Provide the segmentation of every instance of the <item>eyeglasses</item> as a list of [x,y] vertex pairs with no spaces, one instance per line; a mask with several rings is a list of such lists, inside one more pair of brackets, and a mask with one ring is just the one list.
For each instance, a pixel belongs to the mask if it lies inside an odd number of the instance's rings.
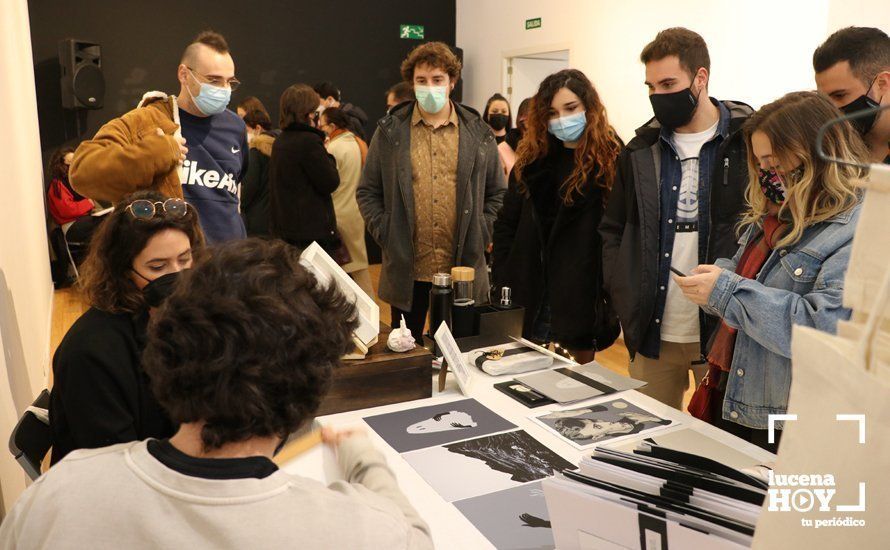
[[187,66],[187,67],[193,74],[202,78],[209,84],[213,86],[222,88],[229,87],[234,93],[242,83],[236,78],[232,78],[227,80],[221,77],[204,75],[199,73],[192,68]]
[[[137,200],[128,205],[127,209],[135,219],[142,220],[150,220],[160,213],[171,218],[181,218],[185,216],[188,211],[188,203],[181,199],[176,198],[172,198],[161,202],[156,202],[148,200]],[[156,205],[160,205],[159,210]]]

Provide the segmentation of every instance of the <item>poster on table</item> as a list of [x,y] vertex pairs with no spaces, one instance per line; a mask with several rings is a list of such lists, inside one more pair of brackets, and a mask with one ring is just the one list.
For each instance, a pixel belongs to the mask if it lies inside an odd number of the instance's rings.
[[575,447],[582,450],[608,441],[612,441],[660,429],[676,423],[672,420],[663,418],[623,399],[616,399],[584,407],[562,411],[554,411],[531,418]]
[[523,430],[516,430],[402,454],[402,458],[407,461],[441,497],[450,502],[515,487],[551,476],[554,472],[566,469],[576,469],[574,465],[544,446]]
[[617,374],[595,362],[581,365],[551,369],[517,377],[517,381],[558,402],[564,404],[612,394],[623,391],[635,389],[645,386],[645,382]]
[[454,506],[499,550],[538,550],[553,549],[555,546],[548,509],[541,482],[534,482],[517,487],[454,502]]
[[392,447],[399,453],[448,443],[513,429],[517,427],[478,402],[474,399],[464,399],[446,403],[393,412],[364,418],[365,422]]
[[607,443],[604,447],[626,452],[632,452],[646,442],[665,448],[683,451],[692,451],[696,454],[739,470],[754,467],[762,463],[762,460],[739,450],[729,444],[717,440],[707,434],[692,427],[688,426],[676,430],[672,429],[661,431],[647,435],[640,439],[629,439],[612,443]]

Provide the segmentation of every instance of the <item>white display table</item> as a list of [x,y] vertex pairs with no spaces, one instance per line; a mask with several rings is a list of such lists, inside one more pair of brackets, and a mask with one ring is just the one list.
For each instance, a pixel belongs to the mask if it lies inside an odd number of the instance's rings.
[[[392,448],[362,421],[363,417],[463,399],[452,374],[449,373],[445,390],[437,393],[437,376],[433,377],[434,396],[426,399],[336,414],[317,418],[320,424],[337,428],[360,426],[368,432],[369,436],[385,456],[403,491],[430,526],[436,549],[490,549],[494,547],[452,504],[446,501]],[[775,455],[684,413],[663,404],[636,391],[630,391],[580,402],[569,406],[551,405],[529,409],[491,386],[496,383],[511,380],[514,376],[493,377],[473,368],[470,396],[515,424],[568,461],[577,465],[583,454],[589,454],[591,450],[580,451],[528,418],[549,411],[576,408],[619,396],[660,416],[678,422],[662,431],[639,434],[631,437],[637,440],[656,434],[689,427],[750,456],[752,465],[775,461]],[[320,446],[284,465],[285,471],[327,483],[342,478],[332,453],[326,447]],[[686,448],[691,452],[696,452],[696,448]],[[453,483],[461,483],[461,479],[455,479]]]

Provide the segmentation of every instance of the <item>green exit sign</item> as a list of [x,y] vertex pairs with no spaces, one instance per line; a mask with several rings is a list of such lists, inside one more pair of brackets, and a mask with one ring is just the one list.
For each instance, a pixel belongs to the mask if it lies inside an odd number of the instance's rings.
[[535,18],[533,19],[527,19],[525,22],[525,30],[537,29],[542,27],[542,18]]
[[419,40],[424,39],[424,26],[420,25],[400,25],[400,39],[412,39]]

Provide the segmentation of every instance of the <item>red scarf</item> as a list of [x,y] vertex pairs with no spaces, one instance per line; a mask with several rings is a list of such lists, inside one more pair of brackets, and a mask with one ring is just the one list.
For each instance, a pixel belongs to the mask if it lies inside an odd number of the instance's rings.
[[[742,277],[749,279],[755,278],[769,257],[776,243],[781,236],[784,225],[775,215],[765,217],[763,225],[763,234],[761,238],[748,244],[739,261],[736,268],[736,273]],[[732,362],[737,330],[728,326],[725,322],[721,322],[720,326],[715,334],[710,352],[707,357],[711,371],[721,370],[725,372],[729,372]]]

